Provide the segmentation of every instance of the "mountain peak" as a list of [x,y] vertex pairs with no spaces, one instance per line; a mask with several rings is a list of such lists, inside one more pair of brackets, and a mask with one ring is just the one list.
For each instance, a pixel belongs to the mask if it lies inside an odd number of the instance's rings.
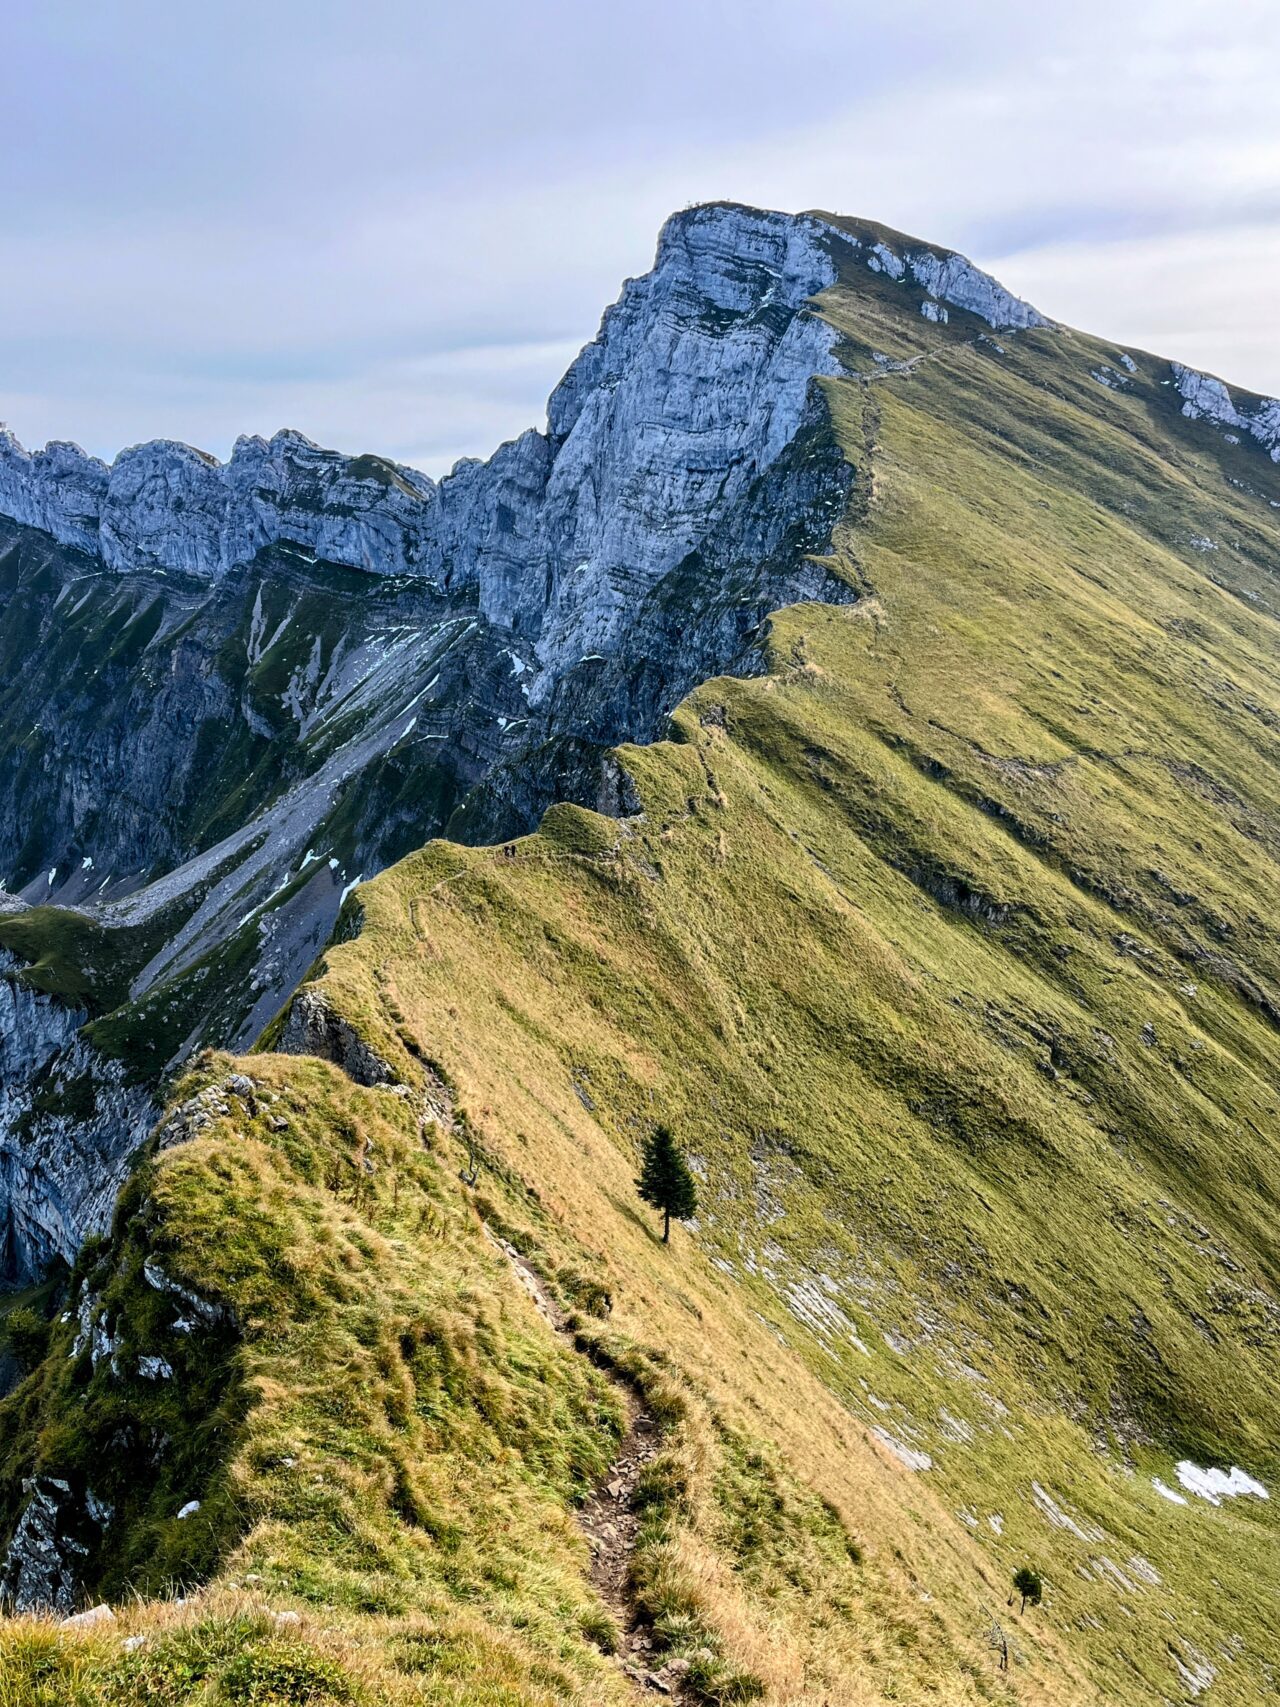
[[[633,396],[627,367],[642,347],[655,372],[711,380],[734,368],[749,393],[772,390],[759,448],[751,449],[745,395],[723,394],[695,430],[705,449],[712,435],[737,434],[742,443],[716,451],[732,483],[772,462],[794,430],[811,377],[835,373],[834,332],[808,304],[837,282],[856,282],[860,269],[902,286],[904,305],[939,324],[956,311],[972,314],[994,329],[1015,330],[1053,324],[964,257],[868,222],[820,212],[794,214],[717,200],[671,215],[660,232],[654,268],[624,289],[548,401],[548,431],[553,447],[566,442],[592,398],[596,414],[619,420],[615,386]],[[118,570],[174,570],[212,578],[283,538],[353,567],[388,574],[427,573],[452,546],[445,517],[432,515],[440,488],[418,471],[375,457],[352,457],[323,449],[296,429],[283,429],[267,440],[252,434],[239,437],[227,462],[176,440],[156,440],[127,448],[109,465],[64,441],[29,454],[9,431],[0,429],[0,513],[43,530]],[[475,468],[546,464],[546,448],[534,432],[501,449],[487,465],[465,464],[454,472],[453,507],[474,496]],[[677,383],[663,407],[667,418],[693,407]],[[562,495],[577,476],[572,455],[557,476]]]
[[810,295],[834,282],[837,272],[849,283],[850,268],[860,266],[920,293],[920,310],[928,320],[947,320],[951,308],[974,314],[996,330],[1016,330],[1054,326],[1054,322],[959,252],[925,242],[875,222],[815,209],[796,214],[763,209],[726,200],[697,204],[669,217],[659,238],[658,267],[666,251],[683,244],[731,255],[744,262],[768,263],[771,258],[784,276],[811,280]]

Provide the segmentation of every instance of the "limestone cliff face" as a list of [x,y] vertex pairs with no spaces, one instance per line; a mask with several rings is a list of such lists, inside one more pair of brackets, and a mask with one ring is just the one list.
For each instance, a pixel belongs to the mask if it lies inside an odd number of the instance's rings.
[[833,370],[830,332],[804,303],[834,279],[829,233],[819,223],[741,209],[705,208],[672,220],[663,232],[654,271],[629,285],[550,400],[547,433],[527,432],[486,463],[465,463],[439,486],[414,470],[371,456],[352,458],[320,449],[296,431],[239,439],[227,464],[181,443],[156,441],[123,451],[110,467],[65,443],[29,455],[9,432],[0,433],[0,511],[100,558],[113,571],[161,568],[213,578],[283,540],[330,561],[385,575],[409,574],[477,588],[480,609],[493,621],[525,631],[553,632],[617,600],[610,581],[622,570],[649,581],[691,548],[713,515],[738,498],[751,478],[774,461],[795,430],[811,376]]
[[[131,448],[109,466],[64,443],[31,454],[0,432],[0,572],[0,646],[13,680],[0,709],[0,880],[24,902],[70,905],[150,946],[131,974],[128,1034],[152,1081],[202,1042],[246,1046],[274,1016],[330,934],[350,887],[436,833],[486,840],[527,829],[555,797],[609,804],[598,759],[613,743],[654,738],[673,704],[708,675],[759,668],[758,631],[769,610],[804,599],[847,600],[854,592],[820,561],[854,480],[828,429],[820,380],[841,370],[821,293],[852,274],[902,293],[903,312],[944,320],[955,309],[1004,329],[1043,325],[1042,317],[962,258],[846,222],[717,204],[677,214],[662,231],[653,270],[628,284],[548,401],[547,423],[437,482],[380,458],[323,451],[295,432],[239,440],[227,463],[167,440]],[[0,1146],[0,1205],[9,1271],[29,1275],[102,1222],[126,1159],[151,1118],[151,1100],[77,1034],[85,1017],[5,984],[9,1034]]]
[[28,454],[9,431],[0,429],[0,511],[97,557],[111,570],[164,569],[214,577],[280,539],[289,539],[331,559],[382,573],[404,573],[417,548],[418,532],[435,484],[418,472],[373,457],[353,458],[320,449],[299,433],[284,430],[269,440],[243,436],[225,466],[204,452],[163,439],[123,450],[110,467],[71,444],[57,443]]
[[1045,318],[963,257],[904,240],[895,245],[844,223],[715,203],[674,216],[661,233],[654,270],[630,282],[549,400],[547,432],[529,431],[484,462],[464,462],[439,486],[418,472],[374,456],[349,457],[317,447],[296,431],[239,439],[227,464],[179,442],[157,441],[124,450],[110,466],[63,442],[30,454],[0,429],[0,511],[122,571],[159,568],[213,578],[283,541],[330,561],[385,575],[415,575],[456,589],[474,586],[482,613],[503,626],[540,635],[548,662],[582,639],[606,642],[633,584],[649,585],[676,562],[778,457],[797,429],[812,376],[836,372],[832,332],[809,305],[849,259],[928,293],[922,309],[950,304],[1003,329],[1045,325]]

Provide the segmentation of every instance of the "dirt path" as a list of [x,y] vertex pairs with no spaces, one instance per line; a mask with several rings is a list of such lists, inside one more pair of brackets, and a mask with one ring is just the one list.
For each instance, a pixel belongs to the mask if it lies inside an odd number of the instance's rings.
[[[684,1699],[679,1661],[653,1665],[653,1638],[639,1611],[631,1582],[631,1564],[640,1523],[632,1502],[642,1471],[660,1447],[657,1422],[628,1383],[611,1375],[625,1408],[626,1427],[619,1451],[595,1491],[576,1515],[591,1550],[590,1579],[618,1626],[619,1643],[616,1661],[638,1690],[678,1701]],[[504,1256],[537,1309],[554,1331],[573,1343],[565,1317],[539,1275],[516,1249],[485,1225],[486,1234]]]
[[868,384],[881,382],[911,374],[923,363],[940,358],[955,351],[972,347],[985,338],[986,334],[979,333],[975,337],[939,343],[909,358],[888,361],[872,370],[849,372],[848,377]]

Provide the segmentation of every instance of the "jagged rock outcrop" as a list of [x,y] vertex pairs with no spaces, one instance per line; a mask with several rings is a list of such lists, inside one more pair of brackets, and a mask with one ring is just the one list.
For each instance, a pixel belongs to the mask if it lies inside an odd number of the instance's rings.
[[1250,434],[1266,449],[1273,461],[1280,462],[1280,399],[1249,395],[1246,400],[1238,400],[1221,380],[1175,362],[1170,364],[1176,387],[1183,400],[1182,414],[1191,419],[1206,419],[1216,424]]
[[349,1023],[336,1014],[317,990],[304,989],[293,999],[277,1047],[281,1053],[312,1056],[334,1062],[358,1084],[369,1086],[394,1083],[394,1076],[387,1064],[358,1036]]
[[416,471],[370,456],[351,458],[320,449],[296,431],[239,439],[227,464],[182,444],[161,440],[124,450],[110,467],[65,443],[28,455],[8,431],[0,435],[0,511],[99,557],[113,571],[160,568],[214,577],[284,540],[331,561],[386,575],[409,574],[477,590],[480,609],[490,620],[520,632],[555,633],[552,652],[576,641],[561,634],[567,620],[599,644],[625,592],[614,581],[650,584],[691,549],[706,528],[781,451],[796,430],[812,375],[834,372],[832,331],[804,305],[835,278],[828,233],[818,222],[731,208],[705,208],[668,222],[653,271],[629,285],[549,401],[547,433],[528,431],[485,463],[465,462],[440,487]]
[[950,318],[944,304],[976,315],[994,329],[1014,331],[1054,325],[1029,303],[1015,296],[964,256],[947,251],[939,252],[905,238],[891,244],[882,237],[850,238],[863,252],[862,259],[871,271],[883,274],[896,281],[913,283],[927,294],[919,309],[926,319],[944,323]]
[[404,573],[417,555],[424,512],[434,493],[434,483],[417,471],[370,456],[353,458],[319,448],[297,431],[281,431],[268,441],[254,435],[239,438],[227,463],[178,442],[159,440],[124,450],[110,466],[65,442],[29,454],[9,431],[0,428],[0,512],[48,532],[61,543],[91,553],[114,571],[161,568],[210,577],[251,559],[266,546],[285,539],[326,558],[385,574]]
[[79,1504],[74,1498],[69,1484],[61,1478],[45,1476],[27,1479],[22,1486],[28,1499],[0,1569],[0,1607],[19,1613],[40,1610],[67,1616],[73,1613],[79,1591],[79,1573],[89,1549],[79,1533],[82,1523]]
[[851,257],[999,329],[1051,324],[963,256],[859,233],[853,224],[714,203],[676,216],[662,230],[654,270],[628,285],[549,400],[547,431],[529,431],[484,462],[464,461],[439,486],[416,471],[373,456],[349,457],[321,449],[296,431],[239,439],[227,464],[179,442],[157,441],[124,450],[110,467],[64,442],[30,454],[0,429],[0,512],[99,558],[112,571],[161,568],[214,578],[281,541],[371,573],[416,575],[451,588],[474,587],[482,614],[499,625],[543,637],[546,661],[565,658],[575,645],[606,645],[633,589],[654,585],[777,458],[798,428],[812,376],[837,372],[832,329],[807,307]]

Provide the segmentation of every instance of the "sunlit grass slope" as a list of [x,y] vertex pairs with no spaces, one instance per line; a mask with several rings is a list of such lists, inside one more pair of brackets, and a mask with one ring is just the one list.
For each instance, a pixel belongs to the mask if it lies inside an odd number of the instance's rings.
[[[622,822],[557,806],[537,834],[496,850],[433,843],[358,892],[359,934],[327,953],[315,988],[411,1093],[355,1086],[329,1064],[262,1054],[239,1065],[258,1083],[252,1106],[221,1091],[230,1064],[204,1063],[209,1124],[140,1170],[108,1245],[85,1256],[78,1284],[117,1335],[121,1376],[68,1355],[75,1322],[55,1327],[51,1355],[9,1403],[8,1507],[33,1468],[87,1482],[121,1512],[95,1559],[105,1593],[213,1578],[200,1596],[75,1640],[30,1623],[0,1632],[0,1675],[24,1680],[12,1700],[625,1701],[570,1512],[617,1442],[616,1366],[642,1381],[669,1428],[637,1559],[638,1600],[707,1699],[818,1703],[1016,1701],[1030,1703],[1262,1702],[1275,1687],[1280,1405],[1276,1023],[1280,1020],[1280,690],[1275,609],[1280,469],[1178,412],[1164,363],[1056,329],[997,339],[973,323],[931,326],[888,282],[827,294],[851,374],[826,386],[833,424],[860,478],[833,560],[862,596],[851,608],[798,607],[775,620],[768,678],[708,683],[677,711],[671,741],[619,753],[642,809]],[[655,1117],[677,1129],[699,1174],[701,1215],[665,1249],[632,1188],[640,1137]],[[228,1313],[163,1387],[128,1373],[169,1331],[146,1257]],[[481,1215],[519,1245],[579,1317],[577,1350],[543,1324],[481,1227]],[[1173,1501],[1181,1459],[1247,1470],[1274,1497]],[[1004,1607],[1012,1570],[1027,1562],[1044,1574],[1045,1604],[1021,1618]],[[1012,1641],[1007,1675],[987,1637],[995,1616]]]
[[[397,1045],[373,966],[424,1046],[453,1064],[503,1156],[551,1121],[580,1126],[580,1093],[625,1159],[653,1112],[683,1130],[704,1171],[700,1248],[863,1422],[934,1462],[921,1473],[1002,1573],[1027,1556],[1053,1583],[1046,1617],[1111,1699],[1157,1700],[1212,1664],[1218,1699],[1259,1700],[1274,1651],[1274,1503],[1168,1501],[1176,1460],[1241,1466],[1274,1487],[1278,1413],[1276,1196],[1276,760],[1276,468],[1178,415],[1158,363],[1139,356],[1131,394],[1109,392],[1091,374],[1114,350],[1048,331],[1001,348],[959,334],[909,375],[828,387],[834,418],[869,487],[867,514],[840,539],[844,568],[865,592],[854,611],[794,610],[776,623],[774,680],[708,684],[678,714],[680,742],[623,754],[645,813],[620,829],[562,808],[514,857],[431,848],[372,888],[362,940],[330,958],[333,996],[388,1053]],[[856,369],[918,352],[863,296],[832,300]],[[732,1375],[700,1322],[681,1354]],[[626,1310],[627,1265],[613,1277]]]

